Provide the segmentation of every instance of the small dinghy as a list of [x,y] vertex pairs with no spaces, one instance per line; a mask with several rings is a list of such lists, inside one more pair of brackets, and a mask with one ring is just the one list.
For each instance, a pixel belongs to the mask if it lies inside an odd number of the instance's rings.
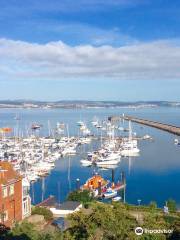
[[112,198],[112,201],[117,202],[121,200],[121,197],[119,196],[115,196],[117,197]]

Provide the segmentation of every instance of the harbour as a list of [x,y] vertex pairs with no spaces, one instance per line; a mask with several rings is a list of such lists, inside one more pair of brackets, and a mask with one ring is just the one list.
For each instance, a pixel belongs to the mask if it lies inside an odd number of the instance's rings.
[[[88,167],[81,164],[81,160],[87,157],[87,153],[97,150],[101,145],[101,139],[104,143],[108,138],[101,134],[101,130],[93,127],[91,123],[95,115],[101,121],[105,121],[113,113],[121,115],[123,113],[121,109],[113,109],[89,110],[85,109],[81,110],[41,110],[38,114],[36,110],[19,110],[18,115],[22,117],[18,122],[20,129],[24,129],[27,125],[31,126],[34,121],[44,125],[37,135],[41,141],[51,141],[44,137],[49,135],[48,122],[48,118],[53,129],[57,122],[63,122],[69,125],[69,136],[75,136],[74,141],[72,137],[73,145],[77,140],[79,127],[77,123],[80,119],[85,123],[94,135],[89,143],[79,145],[76,154],[65,155],[56,160],[48,175],[45,174],[35,181],[31,182],[31,196],[33,204],[37,204],[51,195],[55,195],[59,202],[63,202],[66,198],[69,192],[76,189],[76,180],[80,178],[80,184],[83,185],[87,179],[97,173],[106,179],[111,179],[112,171],[112,166],[104,166],[100,167],[93,165]],[[133,132],[137,132],[133,137],[139,136],[142,137],[148,134],[153,137],[154,141],[138,140],[138,146],[140,150],[139,156],[122,156],[120,161],[114,165],[114,178],[116,182],[120,179],[120,172],[125,171],[127,185],[126,188],[126,202],[137,204],[137,200],[141,199],[144,204],[148,203],[152,200],[157,201],[160,206],[163,206],[165,200],[169,198],[174,198],[179,204],[179,197],[175,189],[179,188],[178,182],[179,172],[178,168],[179,164],[178,158],[179,148],[173,144],[174,138],[169,134],[147,127],[142,128],[138,125],[132,123]],[[7,110],[4,116],[4,110],[1,110],[1,115],[6,117],[1,118],[1,126],[6,126],[17,128],[17,120],[12,118],[18,110]],[[128,109],[127,111],[129,115],[140,115],[143,117],[150,118],[148,115],[155,116],[157,109],[141,109],[135,112]],[[129,132],[119,130],[115,130],[115,140],[122,136],[128,136]],[[164,109],[160,109],[162,115],[167,114],[167,122],[172,123],[168,120],[170,115],[166,113]],[[128,130],[128,122],[120,125]],[[168,191],[164,191],[165,186],[164,181],[168,187]],[[157,194],[158,191],[163,191],[163,194]],[[156,173],[161,168],[161,174]],[[177,116],[179,110],[175,109]],[[171,109],[166,109],[167,112],[173,110]],[[24,130],[24,139],[26,138]],[[176,178],[176,183],[173,182]],[[67,132],[65,137],[67,139]]]

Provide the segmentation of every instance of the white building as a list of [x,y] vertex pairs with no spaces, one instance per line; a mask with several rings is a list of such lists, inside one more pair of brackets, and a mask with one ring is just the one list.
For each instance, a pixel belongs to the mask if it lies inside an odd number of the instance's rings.
[[26,179],[28,178],[23,178],[22,181],[22,217],[23,219],[31,215],[31,199],[29,193],[30,188],[30,184],[28,180]]
[[82,204],[80,202],[74,201],[67,201],[54,208],[50,208],[51,212],[52,212],[54,217],[65,217],[69,214],[71,214],[78,211],[82,208]]

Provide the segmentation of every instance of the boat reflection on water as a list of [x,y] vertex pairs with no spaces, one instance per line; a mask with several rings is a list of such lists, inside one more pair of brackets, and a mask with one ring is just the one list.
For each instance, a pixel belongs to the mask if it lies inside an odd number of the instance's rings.
[[101,168],[99,169],[105,171],[110,169],[114,169],[118,168],[118,165],[103,165],[105,166],[102,165],[98,168]]

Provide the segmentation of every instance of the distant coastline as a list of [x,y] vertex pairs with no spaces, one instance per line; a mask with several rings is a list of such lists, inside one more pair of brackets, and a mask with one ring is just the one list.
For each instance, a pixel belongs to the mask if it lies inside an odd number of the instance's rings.
[[22,109],[20,108],[27,109],[40,109],[38,108],[45,109],[58,109],[56,108],[63,109],[81,109],[94,108],[92,109],[99,108],[135,108],[133,109],[141,108],[145,108],[166,107],[180,107],[180,102],[160,101],[145,101],[131,102],[111,101],[89,101],[79,100],[56,101],[52,101],[52,102],[48,101],[44,101],[24,100],[1,100],[0,103],[0,108],[17,108]]

